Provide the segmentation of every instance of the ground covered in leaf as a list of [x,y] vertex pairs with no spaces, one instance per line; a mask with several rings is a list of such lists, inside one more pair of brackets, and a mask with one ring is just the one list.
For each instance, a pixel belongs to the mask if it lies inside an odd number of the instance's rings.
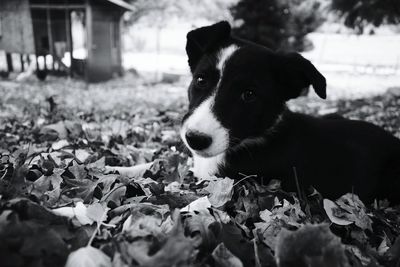
[[[79,81],[52,78],[44,83],[33,81],[26,83],[0,82],[0,232],[0,250],[1,266],[150,266],[392,266],[400,265],[400,210],[383,201],[366,206],[356,196],[349,193],[336,200],[325,199],[317,193],[300,200],[294,193],[282,191],[279,181],[274,180],[257,183],[255,177],[245,177],[237,182],[227,177],[199,182],[190,172],[191,160],[179,139],[177,131],[186,107],[186,80],[176,84],[149,84],[129,77],[103,84],[87,86]],[[338,113],[346,117],[366,120],[379,125],[399,136],[400,117],[399,113],[400,95],[394,92],[366,99],[321,102],[313,98],[303,98],[289,104],[292,109],[313,114]],[[127,172],[126,166],[137,166]]]

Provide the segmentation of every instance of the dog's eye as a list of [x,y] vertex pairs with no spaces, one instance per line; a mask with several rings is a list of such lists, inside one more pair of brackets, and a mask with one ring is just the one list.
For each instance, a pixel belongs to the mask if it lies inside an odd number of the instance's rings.
[[202,88],[206,87],[208,83],[207,82],[204,76],[200,75],[196,77],[196,85],[201,88]]
[[256,95],[254,91],[252,90],[247,90],[245,91],[241,94],[241,98],[244,102],[248,103],[252,102],[256,99]]

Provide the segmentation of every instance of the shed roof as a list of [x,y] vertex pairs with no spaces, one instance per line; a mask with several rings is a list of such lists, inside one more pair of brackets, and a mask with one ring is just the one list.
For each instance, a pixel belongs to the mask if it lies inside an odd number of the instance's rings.
[[131,11],[135,11],[135,8],[131,5],[122,0],[105,0],[112,3],[123,8]]

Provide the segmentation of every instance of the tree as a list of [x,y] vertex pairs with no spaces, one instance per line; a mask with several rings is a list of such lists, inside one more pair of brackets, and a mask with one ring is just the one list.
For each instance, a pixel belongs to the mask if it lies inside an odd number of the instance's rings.
[[169,18],[174,17],[178,17],[182,19],[191,20],[201,18],[212,21],[231,19],[229,8],[233,4],[237,2],[237,0],[204,0],[200,1],[196,0],[159,0],[155,1],[143,0],[130,0],[128,1],[135,9],[134,11],[129,13],[129,16],[126,21],[127,24],[133,24],[139,21],[139,20],[144,21],[151,25],[156,25],[165,26],[165,21]]
[[348,27],[355,29],[362,33],[366,25],[371,24],[376,27],[377,27],[383,24],[400,24],[400,0],[332,0],[331,8],[339,13],[340,16],[344,17],[344,24]]
[[313,46],[310,41],[305,37],[308,33],[312,32],[322,24],[323,20],[320,10],[320,3],[315,0],[306,1],[298,0],[240,0],[231,10],[233,17],[240,25],[234,28],[234,33],[238,36],[266,46],[274,50],[278,49],[304,51],[309,49]]

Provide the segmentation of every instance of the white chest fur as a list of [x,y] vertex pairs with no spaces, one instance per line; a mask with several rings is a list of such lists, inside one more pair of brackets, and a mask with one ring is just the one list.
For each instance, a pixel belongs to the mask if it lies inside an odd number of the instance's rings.
[[213,157],[206,158],[195,155],[193,157],[194,165],[192,169],[194,176],[200,179],[209,179],[213,176],[218,172],[218,166],[222,165],[224,163],[225,155],[226,154],[222,153],[218,155]]

